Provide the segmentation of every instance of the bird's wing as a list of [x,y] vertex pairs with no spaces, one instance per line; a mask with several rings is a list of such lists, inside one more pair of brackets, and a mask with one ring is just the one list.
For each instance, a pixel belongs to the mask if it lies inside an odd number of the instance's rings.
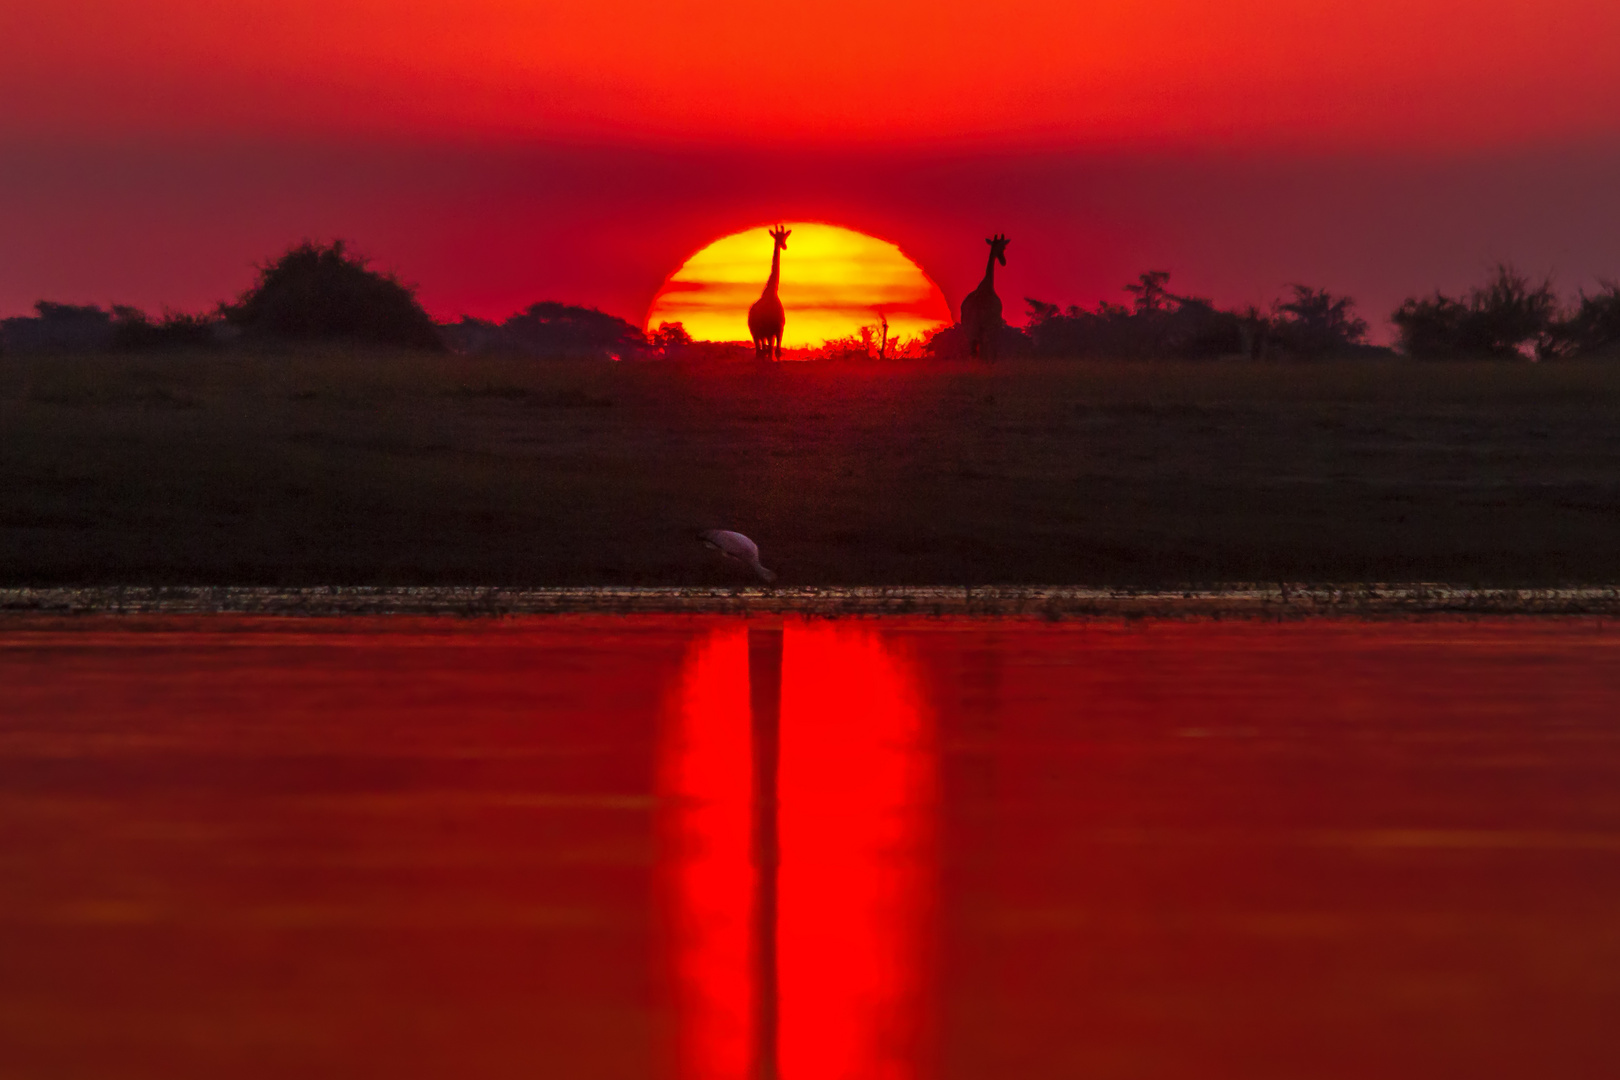
[[728,530],[717,530],[712,535],[715,541],[723,551],[735,557],[746,560],[758,557],[758,548],[752,540],[742,534]]

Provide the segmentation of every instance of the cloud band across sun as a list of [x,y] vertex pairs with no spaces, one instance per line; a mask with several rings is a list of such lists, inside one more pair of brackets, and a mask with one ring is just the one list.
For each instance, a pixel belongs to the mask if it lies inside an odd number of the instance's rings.
[[[887,317],[890,335],[905,340],[953,322],[950,307],[938,286],[894,244],[857,231],[825,223],[788,222],[792,233],[782,259],[779,296],[786,312],[784,347],[817,347],[827,341],[851,336]],[[748,341],[747,311],[758,298],[769,274],[773,243],[764,224],[717,239],[687,259],[667,280],[655,298],[646,317],[649,330],[664,322],[680,322],[697,340]]]

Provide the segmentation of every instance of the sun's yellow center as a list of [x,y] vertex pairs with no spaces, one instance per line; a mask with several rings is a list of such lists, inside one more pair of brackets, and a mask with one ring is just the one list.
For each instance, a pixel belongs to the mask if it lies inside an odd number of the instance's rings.
[[[863,233],[825,223],[789,222],[791,233],[781,260],[779,296],[785,312],[784,347],[818,347],[827,341],[858,335],[862,327],[878,327],[886,317],[890,336],[904,341],[951,322],[950,308],[938,286],[894,244]],[[766,225],[720,238],[698,251],[670,276],[653,301],[646,320],[649,331],[666,322],[680,322],[696,340],[748,341],[748,309],[759,299],[770,273],[773,242]]]

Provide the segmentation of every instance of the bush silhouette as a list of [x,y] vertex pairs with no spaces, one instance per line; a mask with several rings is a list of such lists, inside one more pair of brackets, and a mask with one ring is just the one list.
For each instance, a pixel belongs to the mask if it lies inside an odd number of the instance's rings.
[[337,340],[439,351],[445,348],[434,323],[416,299],[412,290],[393,276],[370,270],[365,259],[350,254],[341,240],[325,246],[306,241],[260,269],[258,282],[224,313],[227,320],[252,338],[292,340]]
[[547,301],[534,304],[523,312],[508,319],[501,327],[523,351],[540,355],[563,356],[594,356],[621,359],[630,357],[646,347],[645,335],[639,328],[625,320],[594,309]]
[[220,322],[216,319],[167,311],[161,321],[154,322],[141,310],[132,306],[114,305],[110,313],[97,306],[41,301],[35,304],[36,316],[0,320],[0,343],[16,352],[50,352],[111,349],[130,351],[207,347],[220,343]]
[[202,316],[167,311],[161,321],[155,323],[140,309],[129,306],[114,305],[112,322],[112,343],[115,348],[130,351],[151,351],[182,348],[208,348],[220,344],[218,320]]
[[[641,330],[627,321],[592,308],[569,305],[554,301],[539,302],[499,323],[468,317],[442,328],[444,338],[457,351],[475,354],[512,354],[551,358],[578,357],[582,358],[627,359],[644,353],[649,342]],[[679,336],[691,341],[679,324],[664,324],[662,342],[680,348]],[[673,337],[670,328],[680,331]]]
[[1091,311],[1072,305],[1065,308],[1033,298],[1026,298],[1029,316],[1026,332],[1037,355],[1081,357],[1196,358],[1235,354],[1244,350],[1245,338],[1240,316],[1217,308],[1208,299],[1178,296],[1168,291],[1168,271],[1147,271],[1123,288],[1134,297],[1129,307],[1104,301]]
[[1400,350],[1412,357],[1428,359],[1454,357],[1466,351],[1463,345],[1469,313],[1467,305],[1437,290],[1432,297],[1420,298],[1409,297],[1390,318],[1397,329]]
[[1605,281],[1597,294],[1591,295],[1581,292],[1577,308],[1554,327],[1547,353],[1558,356],[1620,355],[1620,284]]
[[[922,342],[919,351],[923,356],[939,359],[967,358],[970,354],[970,343],[965,330],[959,324],[943,327],[927,335]],[[1020,328],[1003,323],[999,329],[996,348],[998,356],[1005,358],[1031,355],[1034,351],[1030,336]]]
[[1390,317],[1399,332],[1401,350],[1416,358],[1435,359],[1469,357],[1523,358],[1530,349],[1539,357],[1553,354],[1559,325],[1557,300],[1548,279],[1536,286],[1507,264],[1499,264],[1488,284],[1471,290],[1466,301],[1452,298],[1437,290],[1431,298],[1410,298]]
[[98,306],[61,303],[41,300],[35,303],[35,316],[16,317],[0,320],[0,349],[17,352],[54,352],[102,349],[113,343],[113,317]]

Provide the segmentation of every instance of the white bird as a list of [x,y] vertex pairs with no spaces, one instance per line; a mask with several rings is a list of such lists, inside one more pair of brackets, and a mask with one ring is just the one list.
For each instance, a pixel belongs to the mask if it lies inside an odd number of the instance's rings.
[[761,564],[758,547],[750,538],[737,532],[726,530],[707,530],[698,534],[698,538],[709,548],[720,551],[725,556],[742,562],[750,566],[765,582],[774,582],[778,575]]

